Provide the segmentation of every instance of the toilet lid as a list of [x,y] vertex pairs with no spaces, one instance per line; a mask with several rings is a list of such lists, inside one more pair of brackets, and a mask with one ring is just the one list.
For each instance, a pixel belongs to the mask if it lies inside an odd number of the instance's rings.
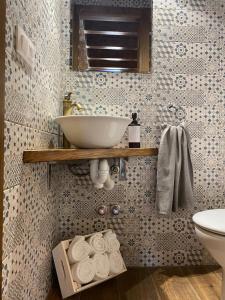
[[206,230],[210,231],[223,235],[225,235],[225,209],[211,209],[213,210],[208,210],[197,213],[193,216],[193,220],[195,224],[205,229]]

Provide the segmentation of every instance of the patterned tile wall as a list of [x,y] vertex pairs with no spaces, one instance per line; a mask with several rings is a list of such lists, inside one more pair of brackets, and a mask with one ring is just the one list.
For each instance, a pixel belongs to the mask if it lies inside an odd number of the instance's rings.
[[[7,300],[38,300],[45,299],[51,282],[51,250],[58,240],[58,206],[56,202],[55,189],[49,189],[47,183],[47,164],[23,165],[22,160],[23,149],[46,148],[50,145],[58,145],[58,130],[52,119],[60,113],[61,91],[61,26],[60,1],[45,0],[41,1],[35,0],[7,0],[6,53],[6,86],[5,121],[5,135],[4,214],[3,257],[3,284],[2,299]],[[31,73],[17,55],[15,51],[15,25],[20,25],[31,39],[35,46],[36,52],[33,71]]]
[[[138,112],[141,124],[141,138],[142,146],[159,146],[160,127],[163,122],[177,123],[184,114],[192,139],[192,156],[194,167],[194,187],[195,203],[192,210],[179,210],[169,218],[157,217],[155,210],[156,158],[131,158],[128,164],[127,182],[117,182],[115,189],[109,192],[94,190],[87,180],[80,181],[65,168],[61,178],[62,182],[59,193],[60,213],[60,230],[62,239],[78,234],[84,234],[108,227],[115,228],[121,241],[125,259],[128,265],[148,266],[165,265],[178,265],[211,263],[211,260],[196,238],[192,221],[192,214],[203,209],[225,207],[224,173],[225,161],[225,124],[224,120],[225,112],[225,5],[224,0],[153,0],[153,23],[152,68],[150,75],[76,72],[70,70],[70,1],[66,0],[62,9],[63,17],[63,45],[65,61],[64,67],[64,90],[73,92],[75,98],[83,104],[87,110],[82,113],[108,114],[126,116],[130,116],[132,112]],[[95,210],[101,204],[116,204],[120,204],[123,211],[119,217],[113,217],[109,214],[105,217],[99,217]],[[140,1],[107,1],[87,0],[85,4],[109,4],[125,6],[132,4],[136,6],[140,5]],[[182,107],[176,115],[169,114],[166,108],[171,103]],[[142,6],[149,6],[149,1],[141,1]],[[121,145],[127,145],[126,135]]]
[[[224,92],[225,74],[225,38],[224,25],[225,9],[223,0],[153,0],[153,33],[152,72],[146,75],[138,74],[78,73],[70,70],[70,1],[7,0],[6,69],[5,148],[4,246],[3,269],[3,299],[44,299],[50,283],[51,275],[51,249],[58,240],[67,238],[79,233],[83,234],[109,227],[114,228],[120,239],[127,264],[141,266],[199,264],[210,262],[210,258],[202,248],[195,236],[191,217],[194,212],[209,208],[224,207],[224,187],[225,143],[224,136],[225,124],[224,120],[225,106]],[[166,106],[171,103],[179,105],[183,108],[192,139],[192,153],[195,177],[195,206],[191,211],[181,210],[174,214],[171,219],[158,217],[155,212],[156,158],[133,158],[128,161],[127,182],[120,182],[115,176],[116,188],[110,192],[93,190],[88,178],[80,179],[71,175],[68,169],[62,166],[54,168],[51,190],[47,185],[47,164],[22,165],[22,150],[58,144],[58,131],[52,119],[60,113],[61,90],[73,92],[76,99],[84,104],[87,113],[120,115],[130,116],[133,111],[137,111],[141,120],[142,128],[141,134],[142,146],[159,146],[160,126],[164,121],[177,122],[183,113],[182,109],[174,116],[167,113]],[[15,27],[19,23],[31,38],[37,49],[34,69],[31,75],[15,53]],[[95,210],[101,204],[111,205],[117,203],[123,208],[120,217],[113,217],[109,214],[105,217],[99,217]],[[148,1],[125,0],[109,1],[88,0],[84,3],[121,5],[148,6]],[[126,134],[120,145],[127,145]],[[61,65],[60,48],[64,59]]]

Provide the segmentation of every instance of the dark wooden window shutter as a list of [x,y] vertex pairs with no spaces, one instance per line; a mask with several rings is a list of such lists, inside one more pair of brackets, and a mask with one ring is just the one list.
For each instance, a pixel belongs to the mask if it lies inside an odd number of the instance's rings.
[[94,71],[138,72],[148,73],[150,64],[150,44],[151,22],[151,10],[147,8],[130,8],[74,5],[73,10],[72,36],[73,66],[73,70],[85,71],[89,70]]

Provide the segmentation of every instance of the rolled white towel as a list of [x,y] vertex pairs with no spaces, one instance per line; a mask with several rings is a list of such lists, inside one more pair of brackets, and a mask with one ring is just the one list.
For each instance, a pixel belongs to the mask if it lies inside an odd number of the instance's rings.
[[92,254],[97,253],[104,253],[106,250],[106,244],[104,239],[102,233],[96,233],[94,234],[90,237],[87,239],[87,241],[92,248],[93,249]]
[[93,259],[88,258],[84,260],[76,263],[77,264],[72,265],[71,268],[72,277],[75,282],[82,284],[86,284],[92,281],[93,280],[96,273],[95,264],[93,260]]
[[96,253],[95,255],[94,253],[93,259],[95,264],[96,272],[95,277],[94,275],[94,280],[101,280],[107,278],[109,274],[110,268],[109,259],[107,255],[107,254]]
[[86,242],[84,237],[80,236],[76,236],[72,241],[67,252],[68,257],[70,264],[73,264],[82,260],[88,258],[88,257],[92,250],[89,244]]
[[110,252],[108,253],[119,251],[120,247],[120,243],[117,238],[116,234],[110,230],[111,231],[107,231],[104,235],[104,239],[106,243],[107,251],[108,252]]
[[117,274],[123,271],[124,267],[124,265],[122,257],[120,253],[118,252],[113,252],[108,255],[109,259],[110,267],[110,275]]

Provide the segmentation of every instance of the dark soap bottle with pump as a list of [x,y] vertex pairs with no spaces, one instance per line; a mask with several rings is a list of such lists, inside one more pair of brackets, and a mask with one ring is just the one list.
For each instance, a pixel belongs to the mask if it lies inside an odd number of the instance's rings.
[[132,113],[132,119],[133,119],[131,123],[129,124],[128,129],[128,134],[129,148],[140,148],[140,124],[138,124],[137,117],[137,113]]

